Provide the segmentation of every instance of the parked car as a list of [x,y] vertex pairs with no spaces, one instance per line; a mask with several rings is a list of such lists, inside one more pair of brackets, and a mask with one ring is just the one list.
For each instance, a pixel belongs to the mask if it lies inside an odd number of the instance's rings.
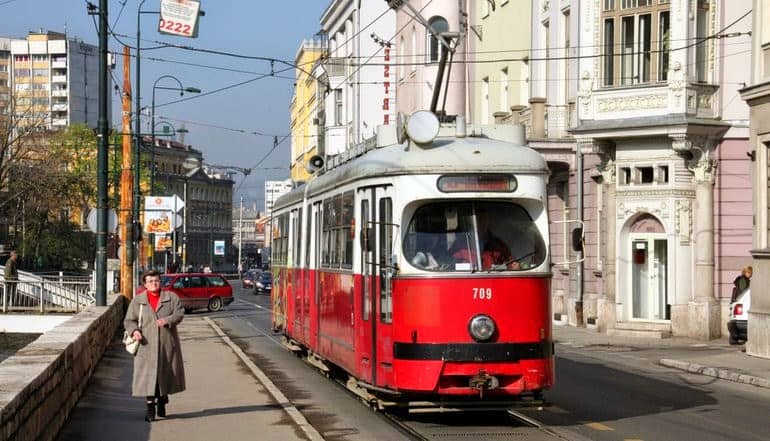
[[243,288],[249,288],[254,289],[254,281],[260,276],[261,270],[250,269],[250,270],[245,271],[242,275],[241,279]]
[[748,316],[751,300],[751,288],[745,290],[736,297],[735,301],[730,304],[728,327],[730,344],[736,344],[745,343],[747,339],[747,330]]
[[259,277],[255,279],[254,293],[255,295],[261,292],[271,292],[272,288],[273,276],[271,272],[267,271],[264,271],[260,273]]
[[228,305],[234,301],[232,286],[221,274],[213,273],[181,273],[179,274],[162,274],[161,279],[161,289],[172,291],[178,295],[186,312],[199,308],[206,308],[213,312],[221,310],[224,305]]

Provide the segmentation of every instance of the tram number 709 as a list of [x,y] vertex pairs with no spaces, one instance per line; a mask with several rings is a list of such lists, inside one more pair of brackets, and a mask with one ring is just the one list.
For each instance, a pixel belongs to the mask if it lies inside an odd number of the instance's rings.
[[473,291],[473,299],[484,300],[491,300],[492,298],[492,289],[490,288],[475,288],[474,286]]

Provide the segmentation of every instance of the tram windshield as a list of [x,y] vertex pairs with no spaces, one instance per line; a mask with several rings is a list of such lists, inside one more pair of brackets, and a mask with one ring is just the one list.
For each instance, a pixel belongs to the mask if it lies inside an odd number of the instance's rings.
[[417,209],[407,228],[403,245],[404,256],[414,267],[428,271],[442,272],[465,271],[524,271],[541,265],[546,257],[546,247],[542,235],[525,209],[519,205],[508,202],[470,202],[453,201],[426,204]]

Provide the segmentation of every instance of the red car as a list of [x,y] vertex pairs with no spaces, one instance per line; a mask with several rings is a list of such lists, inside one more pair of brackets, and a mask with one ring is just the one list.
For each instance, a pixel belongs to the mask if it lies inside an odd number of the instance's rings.
[[[213,312],[221,310],[224,305],[229,305],[234,300],[232,287],[222,275],[214,273],[180,273],[176,274],[162,274],[161,279],[161,285],[162,289],[174,292],[178,295],[186,312],[199,308],[206,308]],[[142,286],[137,292],[145,291]]]

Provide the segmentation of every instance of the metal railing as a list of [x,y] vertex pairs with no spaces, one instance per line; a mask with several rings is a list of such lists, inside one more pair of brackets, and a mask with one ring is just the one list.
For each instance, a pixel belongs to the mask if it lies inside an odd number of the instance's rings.
[[2,289],[2,301],[1,305],[3,314],[10,311],[47,312],[78,312],[87,306],[95,302],[95,297],[90,276],[82,276],[46,275],[42,276],[20,272],[18,280],[7,280],[0,275],[0,289]]

